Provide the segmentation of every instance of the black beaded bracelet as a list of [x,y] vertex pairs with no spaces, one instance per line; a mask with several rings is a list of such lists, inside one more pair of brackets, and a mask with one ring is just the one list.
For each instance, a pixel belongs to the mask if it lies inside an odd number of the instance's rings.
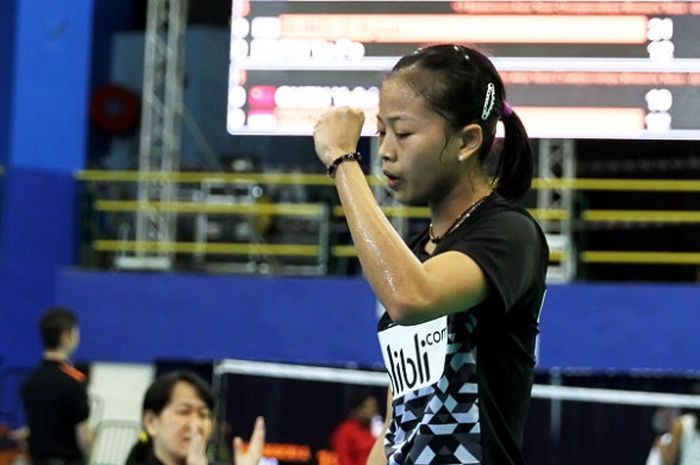
[[333,160],[333,162],[329,165],[327,169],[327,173],[329,177],[334,178],[337,167],[342,163],[346,161],[350,161],[354,160],[359,162],[362,158],[360,152],[350,152],[340,156]]

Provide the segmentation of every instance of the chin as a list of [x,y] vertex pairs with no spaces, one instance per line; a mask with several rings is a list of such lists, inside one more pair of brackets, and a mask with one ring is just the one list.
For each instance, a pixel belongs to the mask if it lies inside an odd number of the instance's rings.
[[396,194],[394,197],[395,200],[404,206],[413,207],[419,207],[426,206],[427,202],[422,199],[414,198],[400,194]]
[[424,199],[413,196],[409,193],[402,189],[395,190],[388,188],[387,190],[393,198],[396,201],[403,205],[412,207],[416,206],[418,207],[427,206],[428,202]]
[[188,453],[189,447],[189,443],[184,443],[179,446],[177,451],[174,451],[173,456],[179,461],[177,462],[184,461],[186,458]]

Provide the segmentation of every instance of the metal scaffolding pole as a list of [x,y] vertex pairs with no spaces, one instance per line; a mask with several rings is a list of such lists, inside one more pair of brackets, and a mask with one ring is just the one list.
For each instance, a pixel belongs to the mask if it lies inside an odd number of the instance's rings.
[[183,94],[187,0],[149,0],[145,40],[142,112],[138,170],[143,173],[157,172],[164,174],[157,182],[143,180],[138,183],[139,208],[135,215],[136,239],[135,256],[121,261],[122,267],[167,269],[172,266],[173,253],[164,245],[176,241],[176,213],[162,211],[154,207],[154,203],[165,203],[177,200],[177,186],[169,175],[178,170],[179,166],[183,111]]
[[[573,228],[574,212],[573,197],[571,189],[551,186],[538,189],[537,208],[547,211],[561,210],[563,214],[560,219],[540,219],[540,224],[547,237],[551,252],[557,253],[561,258],[558,265],[550,265],[548,273],[548,280],[554,282],[569,282],[575,277],[576,269],[576,250],[573,238]],[[556,140],[544,139],[539,141],[538,170],[538,176],[546,184],[548,180],[571,179],[575,178],[575,146],[573,140]]]

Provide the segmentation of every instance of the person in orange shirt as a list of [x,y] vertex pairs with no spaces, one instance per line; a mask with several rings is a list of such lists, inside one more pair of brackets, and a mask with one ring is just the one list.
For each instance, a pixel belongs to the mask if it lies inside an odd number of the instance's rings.
[[377,438],[372,429],[372,421],[378,414],[378,403],[376,398],[370,395],[359,395],[352,401],[352,409],[348,418],[338,425],[331,436],[331,444],[338,457],[338,465],[366,465],[367,458]]

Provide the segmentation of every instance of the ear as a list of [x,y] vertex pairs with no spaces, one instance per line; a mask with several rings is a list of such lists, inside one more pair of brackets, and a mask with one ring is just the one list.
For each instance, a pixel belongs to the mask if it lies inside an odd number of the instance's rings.
[[157,435],[159,423],[159,417],[153,412],[149,410],[144,413],[143,420],[144,427],[146,432],[152,437]]
[[473,155],[478,154],[483,142],[483,132],[481,126],[477,124],[471,124],[464,127],[460,132],[460,139],[461,143],[458,157],[458,161],[462,162],[472,157]]
[[66,348],[70,346],[72,342],[73,336],[72,329],[68,329],[68,330],[63,331],[60,336],[60,343],[62,347]]

